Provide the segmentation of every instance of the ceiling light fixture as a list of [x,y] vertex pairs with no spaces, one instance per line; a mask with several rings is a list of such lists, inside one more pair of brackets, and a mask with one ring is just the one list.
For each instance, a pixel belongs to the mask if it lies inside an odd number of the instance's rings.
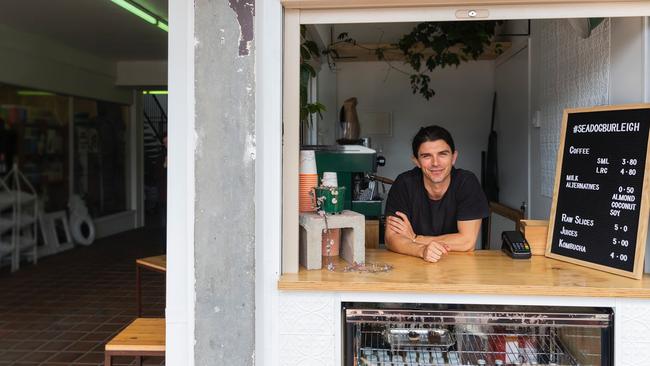
[[143,94],[148,95],[146,94],[155,95],[167,95],[168,93],[168,91],[166,90],[145,90],[144,89]]
[[143,7],[138,4],[133,2],[130,0],[110,0],[115,4],[137,16],[149,23],[156,26],[164,31],[168,32],[168,26],[167,22]]
[[31,90],[19,90],[18,92],[17,90],[17,95],[22,96],[54,96],[55,94],[50,92]]
[[167,32],[169,31],[168,24],[165,22],[161,20],[158,20],[157,27]]

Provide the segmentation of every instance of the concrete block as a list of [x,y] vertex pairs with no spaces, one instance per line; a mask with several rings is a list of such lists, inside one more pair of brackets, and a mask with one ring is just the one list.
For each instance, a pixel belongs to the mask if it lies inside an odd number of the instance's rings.
[[[365,216],[354,211],[344,210],[339,214],[327,216],[327,223],[329,229],[341,228],[341,236],[340,257],[351,264],[355,262],[360,263],[365,261]],[[300,264],[309,270],[322,268],[322,234],[325,227],[325,219],[316,213],[300,213],[299,220],[300,230],[299,241],[299,258]]]

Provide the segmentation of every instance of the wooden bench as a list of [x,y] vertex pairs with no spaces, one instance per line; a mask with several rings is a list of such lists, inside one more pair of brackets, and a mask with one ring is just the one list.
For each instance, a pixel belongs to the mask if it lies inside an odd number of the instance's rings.
[[117,356],[131,356],[136,357],[136,365],[140,366],[142,362],[142,356],[165,356],[165,318],[137,318],[120,332],[105,345],[105,366],[112,366],[112,357]]
[[136,307],[137,317],[142,317],[142,307],[141,284],[141,269],[146,269],[161,273],[166,273],[166,255],[158,255],[160,256],[155,256],[137,259],[136,262]]

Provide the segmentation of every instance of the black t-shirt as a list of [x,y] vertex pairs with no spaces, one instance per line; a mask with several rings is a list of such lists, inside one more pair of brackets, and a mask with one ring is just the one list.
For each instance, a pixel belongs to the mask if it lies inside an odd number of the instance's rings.
[[489,206],[485,195],[475,175],[467,170],[452,168],[450,185],[441,200],[432,200],[428,196],[424,185],[422,171],[417,167],[399,175],[392,185],[388,195],[385,212],[386,216],[395,215],[395,211],[399,211],[407,215],[416,235],[435,236],[458,232],[457,221],[481,219],[489,216]]

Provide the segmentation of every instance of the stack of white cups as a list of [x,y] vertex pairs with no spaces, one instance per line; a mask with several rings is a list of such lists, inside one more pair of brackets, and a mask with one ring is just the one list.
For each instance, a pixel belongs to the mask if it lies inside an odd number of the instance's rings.
[[325,172],[323,173],[322,182],[321,186],[332,187],[338,187],[337,174],[336,172]]

